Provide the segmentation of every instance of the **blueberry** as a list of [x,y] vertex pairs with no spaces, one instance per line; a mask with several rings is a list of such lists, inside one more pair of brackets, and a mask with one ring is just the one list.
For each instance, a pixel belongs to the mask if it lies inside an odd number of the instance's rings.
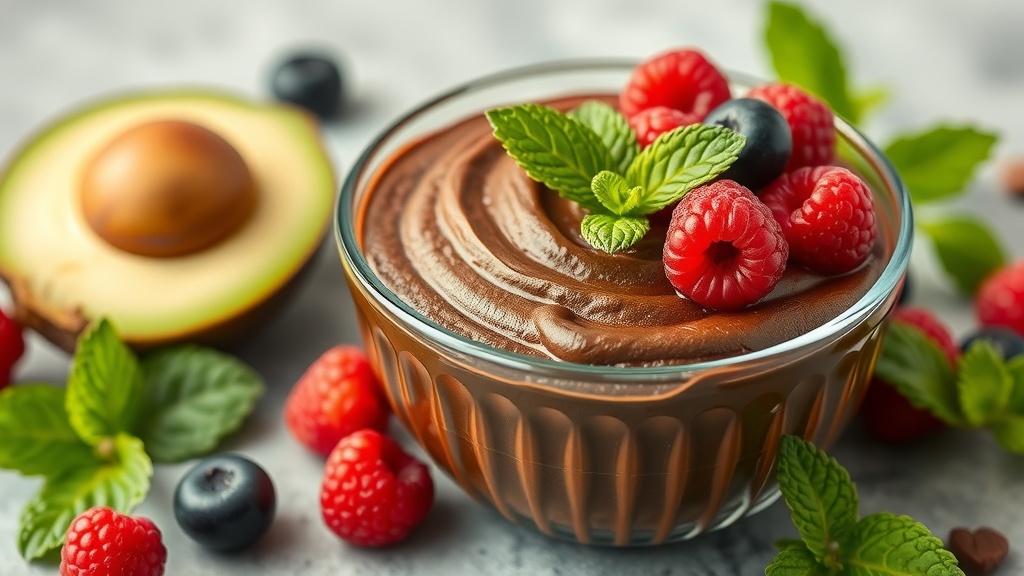
[[304,107],[323,119],[330,119],[339,114],[342,105],[343,93],[342,79],[337,65],[329,58],[324,55],[313,53],[302,53],[291,56],[280,63],[274,70],[271,76],[271,89],[275,98]]
[[177,486],[174,495],[174,512],[176,520],[186,534],[200,544],[211,549],[222,551],[238,550],[255,542],[267,529],[273,520],[276,504],[275,490],[269,475],[259,465],[244,457],[232,453],[205,458],[186,473]]
[[1006,360],[1018,355],[1024,354],[1024,338],[1013,330],[1009,328],[1000,326],[990,326],[980,328],[967,336],[961,344],[961,351],[965,351],[976,341],[984,339],[989,341],[1004,360]]
[[740,133],[746,137],[746,143],[733,165],[722,175],[722,179],[731,179],[756,192],[782,174],[787,164],[792,151],[792,136],[785,118],[773,107],[764,101],[748,98],[739,98],[726,101],[710,112],[702,122],[706,125],[716,125],[723,126]]

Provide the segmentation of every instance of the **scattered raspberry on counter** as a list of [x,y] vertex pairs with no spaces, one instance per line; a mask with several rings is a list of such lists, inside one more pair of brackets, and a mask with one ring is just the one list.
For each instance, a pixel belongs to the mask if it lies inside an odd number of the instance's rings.
[[341,439],[358,430],[366,428],[386,432],[390,410],[382,388],[362,350],[352,346],[336,346],[326,352],[309,367],[293,388],[285,404],[284,414],[287,426],[297,440],[311,450],[326,457]]
[[984,326],[1004,326],[1012,329],[1020,335],[1024,335],[1024,258],[995,272],[984,281],[980,287],[976,296],[976,311],[980,324]]
[[402,449],[394,440],[373,430],[362,430],[346,437],[333,450],[327,460],[320,496],[322,515],[327,526],[342,539],[357,545],[371,547],[387,546],[401,541],[424,520],[432,505],[434,497],[434,486],[427,467]]
[[167,551],[163,544],[160,530],[147,518],[124,515],[104,506],[89,509],[78,515],[70,524],[61,553],[60,576],[160,576],[164,574]]
[[11,373],[14,366],[25,352],[25,346],[22,327],[12,318],[8,317],[0,308],[0,390],[5,387],[11,382]]
[[[927,410],[916,408],[892,386],[875,376],[870,383],[859,412],[863,424],[869,435],[878,440],[890,443],[903,443],[934,434],[946,428],[946,424]],[[891,321],[912,325],[919,329],[942,349],[953,368],[957,365],[959,351],[948,328],[929,310],[916,307],[899,307],[892,313]]]

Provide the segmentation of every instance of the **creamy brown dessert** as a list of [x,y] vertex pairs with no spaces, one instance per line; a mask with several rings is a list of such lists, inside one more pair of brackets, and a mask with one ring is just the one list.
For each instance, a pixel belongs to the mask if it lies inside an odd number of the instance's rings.
[[[360,212],[357,233],[370,266],[386,286],[425,317],[454,332],[501,349],[577,363],[642,366],[689,363],[757,351],[792,339],[833,319],[862,297],[881,274],[894,239],[881,233],[872,256],[856,270],[840,276],[823,276],[792,265],[772,292],[760,302],[739,312],[713,312],[677,295],[665,276],[662,259],[665,225],[655,220],[651,232],[629,250],[609,255],[590,246],[579,234],[583,209],[527,177],[497,141],[482,113],[413,143],[386,161],[372,182]],[[556,108],[569,109],[584,100],[583,96],[549,103]]]

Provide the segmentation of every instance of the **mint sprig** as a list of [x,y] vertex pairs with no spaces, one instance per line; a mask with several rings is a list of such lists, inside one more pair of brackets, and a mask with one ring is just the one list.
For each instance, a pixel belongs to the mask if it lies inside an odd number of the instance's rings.
[[40,384],[18,384],[0,392],[0,467],[44,478],[43,487],[27,505],[20,519],[18,550],[26,560],[48,557],[62,545],[67,526],[76,515],[93,506],[105,505],[127,514],[144,499],[149,490],[153,461],[171,461],[200,455],[214,448],[217,442],[240,425],[263,390],[258,376],[240,361],[218,352],[188,345],[157,352],[140,363],[133,352],[122,343],[109,323],[102,319],[87,329],[79,339],[66,388]]
[[858,520],[859,513],[856,489],[847,472],[832,458],[806,441],[788,434],[781,439],[777,472],[779,486],[803,543],[789,543],[765,570],[766,576],[864,576],[885,574],[891,576],[963,576],[955,558],[926,527],[906,516],[898,516],[885,512],[872,514]]
[[259,375],[248,366],[235,358],[212,349],[191,345],[181,345],[156,352],[143,360],[146,394],[142,412],[144,417],[138,431],[151,457],[158,462],[174,462],[208,453],[215,448],[220,439],[239,428],[261,395],[263,386]]
[[890,325],[876,365],[876,374],[899,391],[915,406],[929,411],[950,426],[962,428],[989,429],[1004,449],[1017,454],[1024,454],[1024,354],[1004,361],[992,343],[985,340],[976,341],[960,357],[956,367],[951,366],[940,348],[915,326],[895,322]]
[[641,152],[637,146],[635,134],[624,117],[609,105],[596,101],[588,101],[566,115],[548,106],[528,104],[491,109],[486,112],[497,139],[528,176],[580,205],[589,212],[581,222],[581,236],[595,248],[611,253],[630,248],[649,231],[650,225],[646,216],[674,203],[694,188],[711,180],[726,170],[736,159],[745,142],[744,136],[723,127],[696,124],[667,131]]
[[[836,114],[855,124],[861,122],[867,112],[885,101],[885,91],[877,88],[855,92],[850,88],[839,45],[824,26],[807,15],[799,6],[776,0],[769,4],[764,38],[772,64],[780,80],[798,85],[824,99]],[[915,206],[954,199],[960,196],[979,165],[987,160],[997,139],[992,132],[968,125],[952,126],[940,122],[934,126],[896,136],[884,149],[907,189]],[[960,293],[970,295],[976,292],[983,277],[1005,263],[1005,252],[990,229],[978,220],[957,217],[941,219],[925,218],[918,221],[920,228],[932,242],[942,267]]]

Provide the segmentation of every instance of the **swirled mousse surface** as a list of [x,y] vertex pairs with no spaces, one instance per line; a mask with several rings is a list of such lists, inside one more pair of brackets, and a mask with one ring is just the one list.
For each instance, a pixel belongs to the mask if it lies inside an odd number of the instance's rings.
[[[634,248],[610,255],[590,246],[579,233],[584,210],[528,177],[503,150],[482,113],[407,145],[382,164],[366,192],[356,232],[370,266],[386,286],[422,315],[455,333],[509,351],[585,364],[647,366],[697,362],[756,351],[789,340],[827,322],[853,305],[874,283],[885,264],[880,245],[887,240],[882,230],[874,253],[861,267],[841,277],[824,277],[790,264],[778,286],[760,302],[739,312],[713,312],[677,295],[665,276],[661,257],[667,224],[654,221],[651,230]],[[550,103],[564,110],[578,104],[584,97]]]

